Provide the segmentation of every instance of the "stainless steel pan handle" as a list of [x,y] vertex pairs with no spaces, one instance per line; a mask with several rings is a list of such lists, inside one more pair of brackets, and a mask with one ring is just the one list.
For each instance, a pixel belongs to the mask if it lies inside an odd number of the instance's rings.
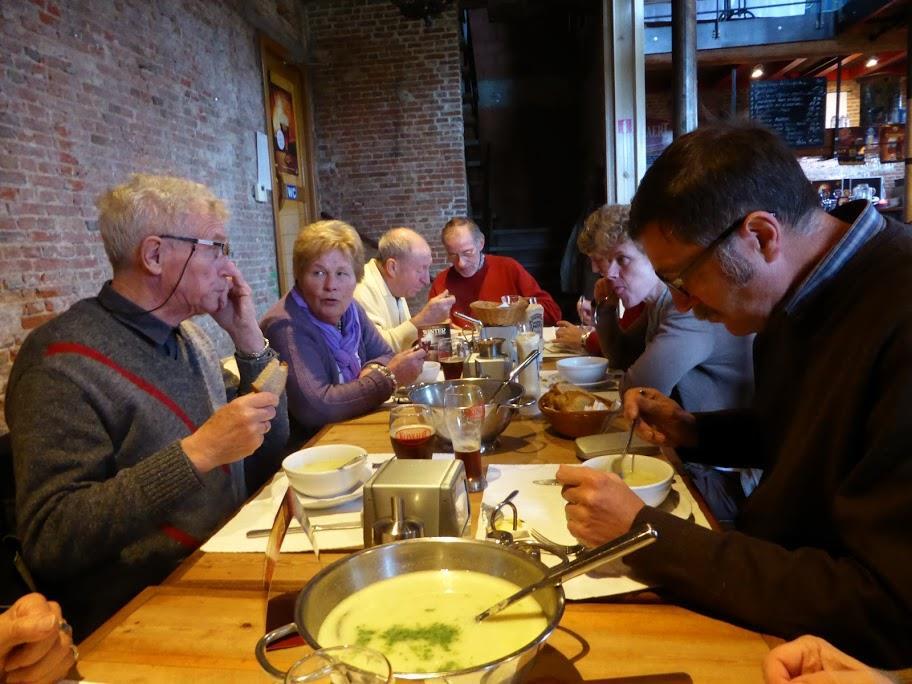
[[258,640],[255,650],[257,660],[262,668],[271,675],[279,679],[284,680],[287,673],[274,667],[269,661],[266,654],[267,647],[274,642],[297,633],[297,627],[295,623],[289,623],[266,634]]

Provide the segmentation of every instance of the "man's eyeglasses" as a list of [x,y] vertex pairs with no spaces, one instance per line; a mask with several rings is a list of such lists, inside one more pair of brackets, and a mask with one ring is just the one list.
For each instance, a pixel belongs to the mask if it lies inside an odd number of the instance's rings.
[[228,242],[216,241],[205,239],[171,235],[164,234],[166,235],[159,235],[159,238],[176,240],[190,243],[196,245],[212,246],[217,248],[225,257],[230,257],[231,253],[230,245]]
[[701,264],[729,237],[741,226],[743,222],[747,219],[748,215],[744,215],[736,220],[711,242],[699,253],[683,268],[679,272],[675,278],[671,279],[656,273],[657,277],[670,289],[685,298],[691,298],[691,294],[684,285],[684,281],[688,273],[693,271]]

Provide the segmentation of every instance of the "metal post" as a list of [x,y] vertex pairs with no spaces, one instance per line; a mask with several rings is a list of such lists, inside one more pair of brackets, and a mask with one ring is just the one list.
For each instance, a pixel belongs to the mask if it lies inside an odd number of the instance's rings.
[[731,118],[734,119],[737,115],[737,76],[738,70],[737,66],[731,66],[731,90],[730,113]]
[[842,73],[842,63],[843,59],[840,55],[837,62],[836,79],[836,98],[835,119],[833,131],[832,149],[831,158],[837,157],[837,148],[838,134],[840,126],[840,111],[841,95]]
[[697,127],[698,123],[697,108],[698,100],[697,65],[696,0],[672,0],[672,58],[674,74],[674,112],[673,133],[675,138]]
[[908,60],[908,55],[912,54],[912,7],[907,12],[907,44],[906,105],[906,121],[904,150],[904,184],[905,190],[903,203],[903,220],[907,223],[912,223],[912,120],[910,116],[912,105],[912,61]]
[[645,172],[645,77],[643,0],[603,0],[603,38],[605,117],[607,202],[612,203],[628,203],[632,198],[639,180]]

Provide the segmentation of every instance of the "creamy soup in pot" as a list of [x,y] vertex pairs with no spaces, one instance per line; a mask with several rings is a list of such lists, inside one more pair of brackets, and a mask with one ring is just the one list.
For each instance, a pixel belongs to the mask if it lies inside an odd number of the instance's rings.
[[526,597],[498,614],[480,623],[475,623],[474,616],[517,591],[520,587],[502,578],[467,570],[429,570],[409,573],[375,583],[347,597],[330,612],[320,628],[317,640],[322,647],[346,644],[356,644],[372,648],[386,655],[395,672],[406,673],[455,671],[496,660],[526,646],[544,631],[548,621],[541,607],[533,597]]

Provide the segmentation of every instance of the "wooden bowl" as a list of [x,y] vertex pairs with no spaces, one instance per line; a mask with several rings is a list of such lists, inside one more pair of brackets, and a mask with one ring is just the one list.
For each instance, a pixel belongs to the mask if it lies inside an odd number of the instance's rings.
[[567,437],[574,438],[586,436],[602,432],[606,429],[610,420],[619,412],[620,407],[613,407],[607,410],[575,411],[559,411],[548,405],[547,401],[543,402],[544,394],[538,401],[539,408],[555,432]]

